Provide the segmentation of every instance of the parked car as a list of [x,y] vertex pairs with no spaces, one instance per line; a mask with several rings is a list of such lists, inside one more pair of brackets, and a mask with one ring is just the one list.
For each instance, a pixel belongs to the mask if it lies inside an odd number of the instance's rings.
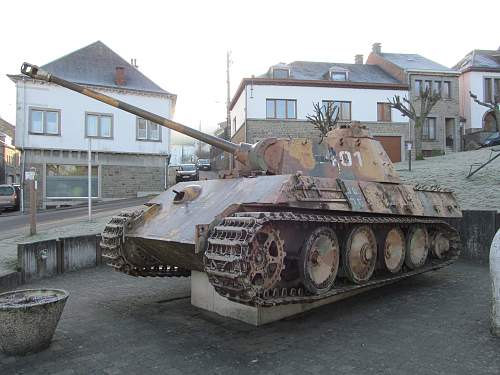
[[201,170],[211,170],[211,164],[209,159],[198,159],[197,163],[196,164],[198,169]]
[[20,191],[19,186],[5,184],[0,186],[0,211],[7,210],[19,210],[20,202]]
[[199,180],[199,172],[195,164],[181,164],[177,170],[176,175],[176,182],[187,181],[195,181]]
[[482,147],[488,147],[493,146],[500,145],[500,132],[495,132],[486,138],[484,142],[482,143]]

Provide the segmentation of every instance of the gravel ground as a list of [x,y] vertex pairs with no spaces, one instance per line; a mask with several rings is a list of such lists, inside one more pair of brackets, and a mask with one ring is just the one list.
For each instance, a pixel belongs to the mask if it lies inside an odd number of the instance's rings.
[[478,150],[448,154],[444,156],[432,157],[426,158],[425,160],[412,162],[412,172],[408,171],[408,162],[397,163],[396,168],[403,180],[410,183],[437,184],[453,189],[462,209],[475,210],[500,210],[500,157],[468,179],[466,178],[472,163],[487,161],[490,156],[490,149],[482,149]]

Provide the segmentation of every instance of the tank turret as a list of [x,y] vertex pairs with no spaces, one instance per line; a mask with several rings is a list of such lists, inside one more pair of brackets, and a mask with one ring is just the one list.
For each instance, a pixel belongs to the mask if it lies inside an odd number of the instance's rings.
[[209,281],[220,295],[242,304],[265,306],[316,301],[336,295],[349,294],[365,285],[381,285],[448,265],[458,257],[461,243],[457,230],[448,222],[461,217],[461,212],[453,193],[444,187],[403,184],[380,143],[370,136],[368,130],[359,123],[337,128],[329,132],[321,149],[311,140],[267,138],[252,145],[245,143],[236,144],[201,132],[74,83],[66,81],[26,62],[21,71],[33,78],[54,83],[187,135],[231,153],[241,165],[240,177],[179,183],[154,198],[143,207],[114,216],[102,233],[101,247],[103,256],[117,270],[133,276],[167,277],[188,276],[192,270],[206,272]]

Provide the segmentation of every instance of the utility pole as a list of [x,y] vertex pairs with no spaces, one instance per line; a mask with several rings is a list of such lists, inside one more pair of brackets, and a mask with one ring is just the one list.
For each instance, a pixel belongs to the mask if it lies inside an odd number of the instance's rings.
[[88,140],[88,221],[91,222],[92,220],[92,184],[91,181],[92,173],[91,146],[91,137],[89,137]]
[[[231,59],[231,51],[229,50],[227,51],[226,60],[226,67],[227,83],[226,81],[227,86],[227,90],[226,111],[226,128],[229,129],[229,140],[231,137],[231,133],[232,133],[231,129],[230,106],[230,99],[231,101],[230,94],[230,66],[232,62]],[[233,156],[229,155],[230,166],[229,167],[231,171],[233,168]]]
[[36,212],[37,208],[36,189],[36,182],[35,178],[36,174],[36,170],[33,166],[28,173],[26,172],[25,180],[29,180],[30,198],[30,235],[34,235],[37,233],[36,226]]

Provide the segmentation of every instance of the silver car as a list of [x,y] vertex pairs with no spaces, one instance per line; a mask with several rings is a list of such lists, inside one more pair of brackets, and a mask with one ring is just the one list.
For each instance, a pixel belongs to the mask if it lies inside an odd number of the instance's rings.
[[0,211],[7,210],[18,210],[20,201],[20,194],[19,187],[13,185],[9,185],[5,184],[6,185],[0,185]]

